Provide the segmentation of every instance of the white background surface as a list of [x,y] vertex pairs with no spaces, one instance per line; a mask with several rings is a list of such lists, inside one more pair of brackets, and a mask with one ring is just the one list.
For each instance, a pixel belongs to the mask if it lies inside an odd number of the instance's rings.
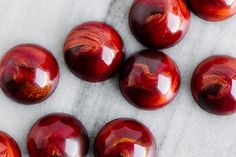
[[28,156],[26,148],[26,136],[33,123],[39,118],[49,113],[56,112],[64,112],[72,114],[84,124],[88,131],[91,141],[91,145],[89,157],[93,156],[92,149],[93,139],[104,124],[115,118],[124,117],[130,117],[135,118],[147,125],[156,137],[158,154],[159,157],[236,157],[236,114],[230,116],[220,117],[209,114],[200,109],[195,103],[191,95],[189,86],[192,72],[197,64],[204,58],[214,54],[226,54],[236,57],[236,17],[226,21],[218,23],[213,23],[207,22],[198,18],[192,14],[190,29],[183,41],[175,47],[169,49],[163,50],[173,58],[179,66],[182,76],[181,88],[178,96],[172,103],[163,109],[151,112],[143,111],[135,108],[127,103],[121,95],[118,87],[117,76],[105,82],[96,84],[91,84],[80,80],[70,73],[64,62],[62,49],[65,37],[72,28],[82,22],[94,20],[105,21],[113,26],[120,32],[125,44],[127,53],[126,57],[143,48],[133,37],[130,32],[127,21],[128,11],[133,0],[0,0],[0,54],[1,56],[9,49],[17,44],[28,42],[39,44],[49,49],[54,55],[58,61],[61,73],[61,77],[59,85],[55,93],[46,101],[41,104],[30,106],[26,106],[15,103],[9,99],[0,91],[0,129],[8,133],[14,137],[20,146],[24,157]]

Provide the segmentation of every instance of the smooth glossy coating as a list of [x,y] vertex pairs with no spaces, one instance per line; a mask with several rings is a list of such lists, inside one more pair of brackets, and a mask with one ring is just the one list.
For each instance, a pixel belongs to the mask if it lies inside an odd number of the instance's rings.
[[0,157],[21,157],[21,153],[19,147],[13,138],[11,137],[7,134],[1,131],[0,132]]
[[194,13],[200,17],[206,20],[211,21],[221,21],[226,19],[232,16],[236,13],[236,0],[185,0],[188,2],[189,6]]
[[141,123],[135,120],[131,119],[126,119],[122,118],[124,119],[118,119],[111,122],[105,125],[104,127],[97,136],[95,140],[94,151],[95,157],[156,157],[156,147],[155,140],[152,134],[148,129],[148,128]]
[[131,104],[142,109],[150,110],[157,109],[164,106],[169,103],[174,99],[178,92],[180,84],[180,76],[178,68],[174,61],[169,57],[162,52],[158,51],[150,50],[145,50],[135,54],[135,55],[129,58],[126,62],[122,70],[120,78],[120,88],[123,95]]
[[148,47],[156,49],[165,48],[171,47],[178,43],[185,35],[189,27],[190,15],[188,8],[183,0],[135,0],[130,10],[129,17],[129,22],[131,30],[134,35],[139,42]]
[[236,111],[236,59],[228,56],[222,56],[213,56],[206,59],[199,64],[195,70],[192,77],[192,82],[191,87],[193,96],[200,107],[210,113],[221,115],[225,115],[230,114]]
[[30,131],[28,135],[27,144],[28,150],[30,157],[85,157],[88,151],[89,141],[86,130],[80,121],[69,115],[60,113],[55,114],[51,114],[44,117],[38,120],[34,125]]
[[59,79],[59,68],[57,62],[50,52],[46,49],[40,46],[33,44],[23,44],[15,47],[11,49],[2,57],[0,65],[0,84],[1,88],[6,95],[17,102],[26,104],[39,103],[47,98],[53,93],[57,86]]
[[76,27],[71,31],[66,40],[64,47],[64,56],[67,64],[69,68],[75,75],[84,80],[92,82],[98,82],[103,81],[111,77],[118,69],[123,59],[124,55],[123,41],[117,32],[110,26],[104,23],[100,22],[88,22],[80,25]]

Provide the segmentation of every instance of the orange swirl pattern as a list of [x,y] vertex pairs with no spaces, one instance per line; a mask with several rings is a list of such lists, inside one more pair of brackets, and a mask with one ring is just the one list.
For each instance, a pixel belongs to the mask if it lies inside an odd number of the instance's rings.
[[117,119],[105,125],[96,137],[94,147],[94,151],[95,157],[156,157],[156,147],[155,140],[151,132],[141,123],[133,119],[121,118],[122,119]]
[[183,0],[135,0],[130,10],[129,17],[129,22],[131,30],[134,35],[142,44],[151,48],[165,48],[173,46],[179,42],[185,35],[188,29],[189,25],[190,14],[188,8]]
[[204,19],[210,21],[220,21],[225,20],[230,17],[234,15],[236,12],[236,0],[187,0],[188,3],[191,9],[195,14]]
[[50,52],[44,48],[40,46],[32,44],[23,44],[15,47],[8,51],[3,57],[0,64],[0,85],[4,93],[15,101],[26,104],[38,103],[44,100],[52,94],[56,88],[59,80],[59,68],[57,62]]
[[236,59],[228,56],[213,56],[206,59],[199,64],[195,70],[192,77],[192,82],[191,87],[193,96],[199,106],[203,109],[210,113],[221,115],[225,115],[230,114],[236,111]]
[[81,122],[72,116],[67,114],[59,113],[53,113],[55,114],[50,114],[43,117],[38,120],[33,126],[30,131],[28,135],[27,142],[27,146],[30,157],[84,157],[88,154],[89,140],[86,130]]
[[12,138],[8,135],[5,133],[1,131],[0,132],[0,157],[21,157],[21,153],[19,147],[16,142],[15,142],[13,138]]
[[180,84],[180,76],[178,68],[174,61],[168,57],[168,56],[161,52],[152,50],[144,50],[136,54],[127,60],[121,73],[120,80],[120,88],[123,95],[131,104],[137,107],[142,109],[151,110],[158,109],[168,104],[174,99],[178,92]]
[[110,77],[115,73],[123,59],[124,55],[124,51],[123,44],[122,40],[118,33],[110,26],[104,23],[98,22],[88,22],[80,25],[76,27],[71,31],[66,40],[64,47],[64,54],[66,62],[71,71],[80,78],[87,81],[94,82],[104,81]]

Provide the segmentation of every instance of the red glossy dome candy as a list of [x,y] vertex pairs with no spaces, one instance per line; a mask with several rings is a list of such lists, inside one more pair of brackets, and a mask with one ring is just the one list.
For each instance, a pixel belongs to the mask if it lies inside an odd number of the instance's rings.
[[0,157],[21,157],[21,153],[19,147],[13,138],[8,135],[5,133],[1,131],[0,132]]
[[32,44],[23,44],[15,47],[10,50],[2,57],[0,65],[0,84],[1,88],[6,95],[12,99],[18,102],[27,104],[36,103],[40,102],[44,100],[52,94],[56,88],[59,80],[59,68],[57,62],[50,52],[46,49],[40,46]]
[[191,9],[195,14],[204,19],[210,21],[221,21],[226,19],[232,16],[236,13],[236,0],[187,0],[188,3]]
[[121,38],[117,32],[110,26],[104,23],[98,22],[88,22],[80,25],[76,27],[71,31],[66,40],[64,47],[64,56],[67,64],[71,71],[80,78],[84,80],[92,82],[96,82],[103,81],[111,77],[118,69],[122,61],[124,56],[123,47],[123,43]]
[[130,10],[129,17],[129,21],[130,27],[132,32],[139,42],[148,47],[157,49],[161,48],[165,48],[173,46],[179,42],[184,36],[188,30],[190,18],[190,14],[188,8],[183,0],[135,0]]
[[51,114],[42,118],[35,123],[28,135],[27,144],[28,149],[30,157],[85,157],[88,151],[89,141],[86,130],[80,121],[69,115],[65,114]]
[[230,114],[236,111],[236,59],[228,56],[213,56],[206,59],[199,64],[195,70],[192,77],[192,82],[191,87],[193,96],[200,107],[208,112],[219,115],[225,115]]
[[155,140],[151,132],[144,125],[139,122],[135,120],[129,119],[117,119],[107,124],[100,132],[97,136],[96,138],[94,147],[95,157],[156,157],[156,147]]
[[120,80],[120,88],[125,98],[133,105],[142,109],[152,110],[153,109],[157,109],[164,106],[172,101],[177,94],[179,89],[180,83],[180,77],[179,71],[177,66],[173,60],[163,53],[159,51],[149,50],[145,50],[136,54],[128,59],[123,68],[121,73]]

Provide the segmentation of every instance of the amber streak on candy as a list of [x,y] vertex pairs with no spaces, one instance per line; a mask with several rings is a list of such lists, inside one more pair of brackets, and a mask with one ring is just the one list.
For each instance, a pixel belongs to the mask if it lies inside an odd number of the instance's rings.
[[97,136],[95,140],[94,151],[95,157],[156,157],[156,147],[155,140],[152,134],[148,129],[148,128],[141,123],[135,120],[131,119],[124,118],[120,118],[113,121],[105,125],[102,129]]
[[64,56],[67,64],[70,69],[75,75],[84,80],[92,82],[98,82],[103,81],[111,77],[118,69],[123,59],[124,55],[124,49],[122,40],[118,33],[110,26],[104,23],[100,22],[86,22],[74,28],[70,33],[66,39],[64,47]]
[[21,157],[21,153],[19,147],[13,138],[8,135],[5,133],[1,131],[0,132],[0,157]]
[[174,99],[178,92],[180,84],[180,76],[178,68],[174,61],[169,57],[162,52],[153,50],[145,50],[140,52],[139,52],[129,58],[126,62],[121,72],[120,79],[120,88],[123,95],[127,100],[129,102],[133,105],[137,107],[142,109],[151,110],[158,109],[168,104]]
[[188,8],[183,0],[135,0],[130,10],[129,17],[129,24],[132,32],[139,42],[148,47],[157,49],[158,48],[165,48],[173,46],[183,39],[188,29],[190,18],[190,14]]
[[236,13],[236,0],[185,0],[187,1],[189,6],[194,13],[200,17],[206,20],[211,21],[221,21],[226,19],[232,16]]
[[59,80],[59,68],[57,62],[50,52],[46,49],[38,45],[32,44],[21,44],[9,50],[3,57],[0,64],[0,85],[3,91],[7,96],[16,101],[21,103],[28,104],[36,103],[40,102],[44,100],[52,94],[56,88]]
[[219,55],[217,56],[212,56],[206,59],[199,64],[195,70],[192,76],[192,82],[191,87],[193,96],[200,107],[210,113],[221,115],[225,115],[233,113],[236,111],[236,59],[229,56]]
[[89,143],[87,132],[82,123],[73,117],[67,114],[59,113],[55,113],[46,116],[38,120],[33,126],[30,131],[28,135],[27,142],[27,146],[29,153],[30,157],[85,157],[88,151]]

